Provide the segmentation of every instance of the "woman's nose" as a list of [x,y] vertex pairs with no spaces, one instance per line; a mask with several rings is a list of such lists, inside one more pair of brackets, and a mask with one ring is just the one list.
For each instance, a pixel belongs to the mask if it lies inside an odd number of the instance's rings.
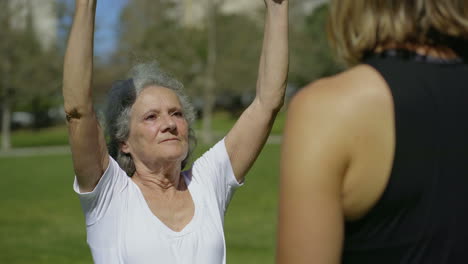
[[176,124],[172,117],[173,116],[164,116],[162,121],[163,121],[162,127],[162,131],[171,131],[175,129],[176,128]]

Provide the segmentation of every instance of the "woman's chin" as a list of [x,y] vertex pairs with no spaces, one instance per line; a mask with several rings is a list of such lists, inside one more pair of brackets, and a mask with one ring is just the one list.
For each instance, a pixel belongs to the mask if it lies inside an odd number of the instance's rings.
[[187,155],[187,151],[186,149],[176,148],[169,148],[165,151],[164,151],[162,156],[161,157],[162,159],[173,162],[173,161],[177,161],[182,162],[185,158]]

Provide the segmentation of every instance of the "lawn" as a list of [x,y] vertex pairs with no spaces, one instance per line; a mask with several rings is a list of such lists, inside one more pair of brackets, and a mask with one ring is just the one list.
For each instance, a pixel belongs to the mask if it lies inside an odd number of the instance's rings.
[[[45,156],[16,158],[0,158],[0,173],[3,177],[0,187],[0,207],[2,211],[0,215],[0,263],[19,264],[92,263],[91,255],[85,241],[85,225],[78,199],[72,189],[73,172],[70,155]],[[279,145],[267,145],[247,177],[246,185],[236,193],[226,216],[225,227],[227,246],[228,263],[273,263],[277,197]],[[206,147],[200,147],[195,155],[200,155]]]
[[[213,122],[212,129],[215,131],[225,133],[229,131],[232,127],[238,118],[238,117],[233,116],[227,112],[223,112],[215,112],[213,116]],[[272,129],[271,134],[275,135],[282,134],[283,129],[285,121],[286,115],[285,110],[280,111],[276,118]],[[201,120],[196,120],[194,127],[196,130],[200,130],[202,126]]]
[[47,146],[68,145],[68,132],[67,128],[65,124],[62,125],[36,130],[24,129],[13,131],[11,137],[12,145],[14,148],[33,147],[43,146]]

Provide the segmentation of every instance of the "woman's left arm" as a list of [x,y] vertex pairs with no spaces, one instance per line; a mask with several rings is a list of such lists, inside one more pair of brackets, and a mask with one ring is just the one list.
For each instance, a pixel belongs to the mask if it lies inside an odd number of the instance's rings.
[[288,0],[265,0],[266,11],[264,37],[256,89],[256,96],[253,102],[244,112],[227,135],[225,139],[226,148],[229,155],[234,173],[238,182],[242,182],[245,175],[255,161],[264,145],[268,137],[277,114],[283,104],[285,91],[287,83],[288,67]]

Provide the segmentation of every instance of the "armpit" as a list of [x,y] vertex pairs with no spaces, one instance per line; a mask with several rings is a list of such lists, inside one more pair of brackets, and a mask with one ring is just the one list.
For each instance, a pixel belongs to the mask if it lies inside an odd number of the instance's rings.
[[66,113],[66,120],[69,122],[74,119],[80,119],[82,116],[83,115],[79,113],[77,109],[72,109],[71,111],[67,112]]

